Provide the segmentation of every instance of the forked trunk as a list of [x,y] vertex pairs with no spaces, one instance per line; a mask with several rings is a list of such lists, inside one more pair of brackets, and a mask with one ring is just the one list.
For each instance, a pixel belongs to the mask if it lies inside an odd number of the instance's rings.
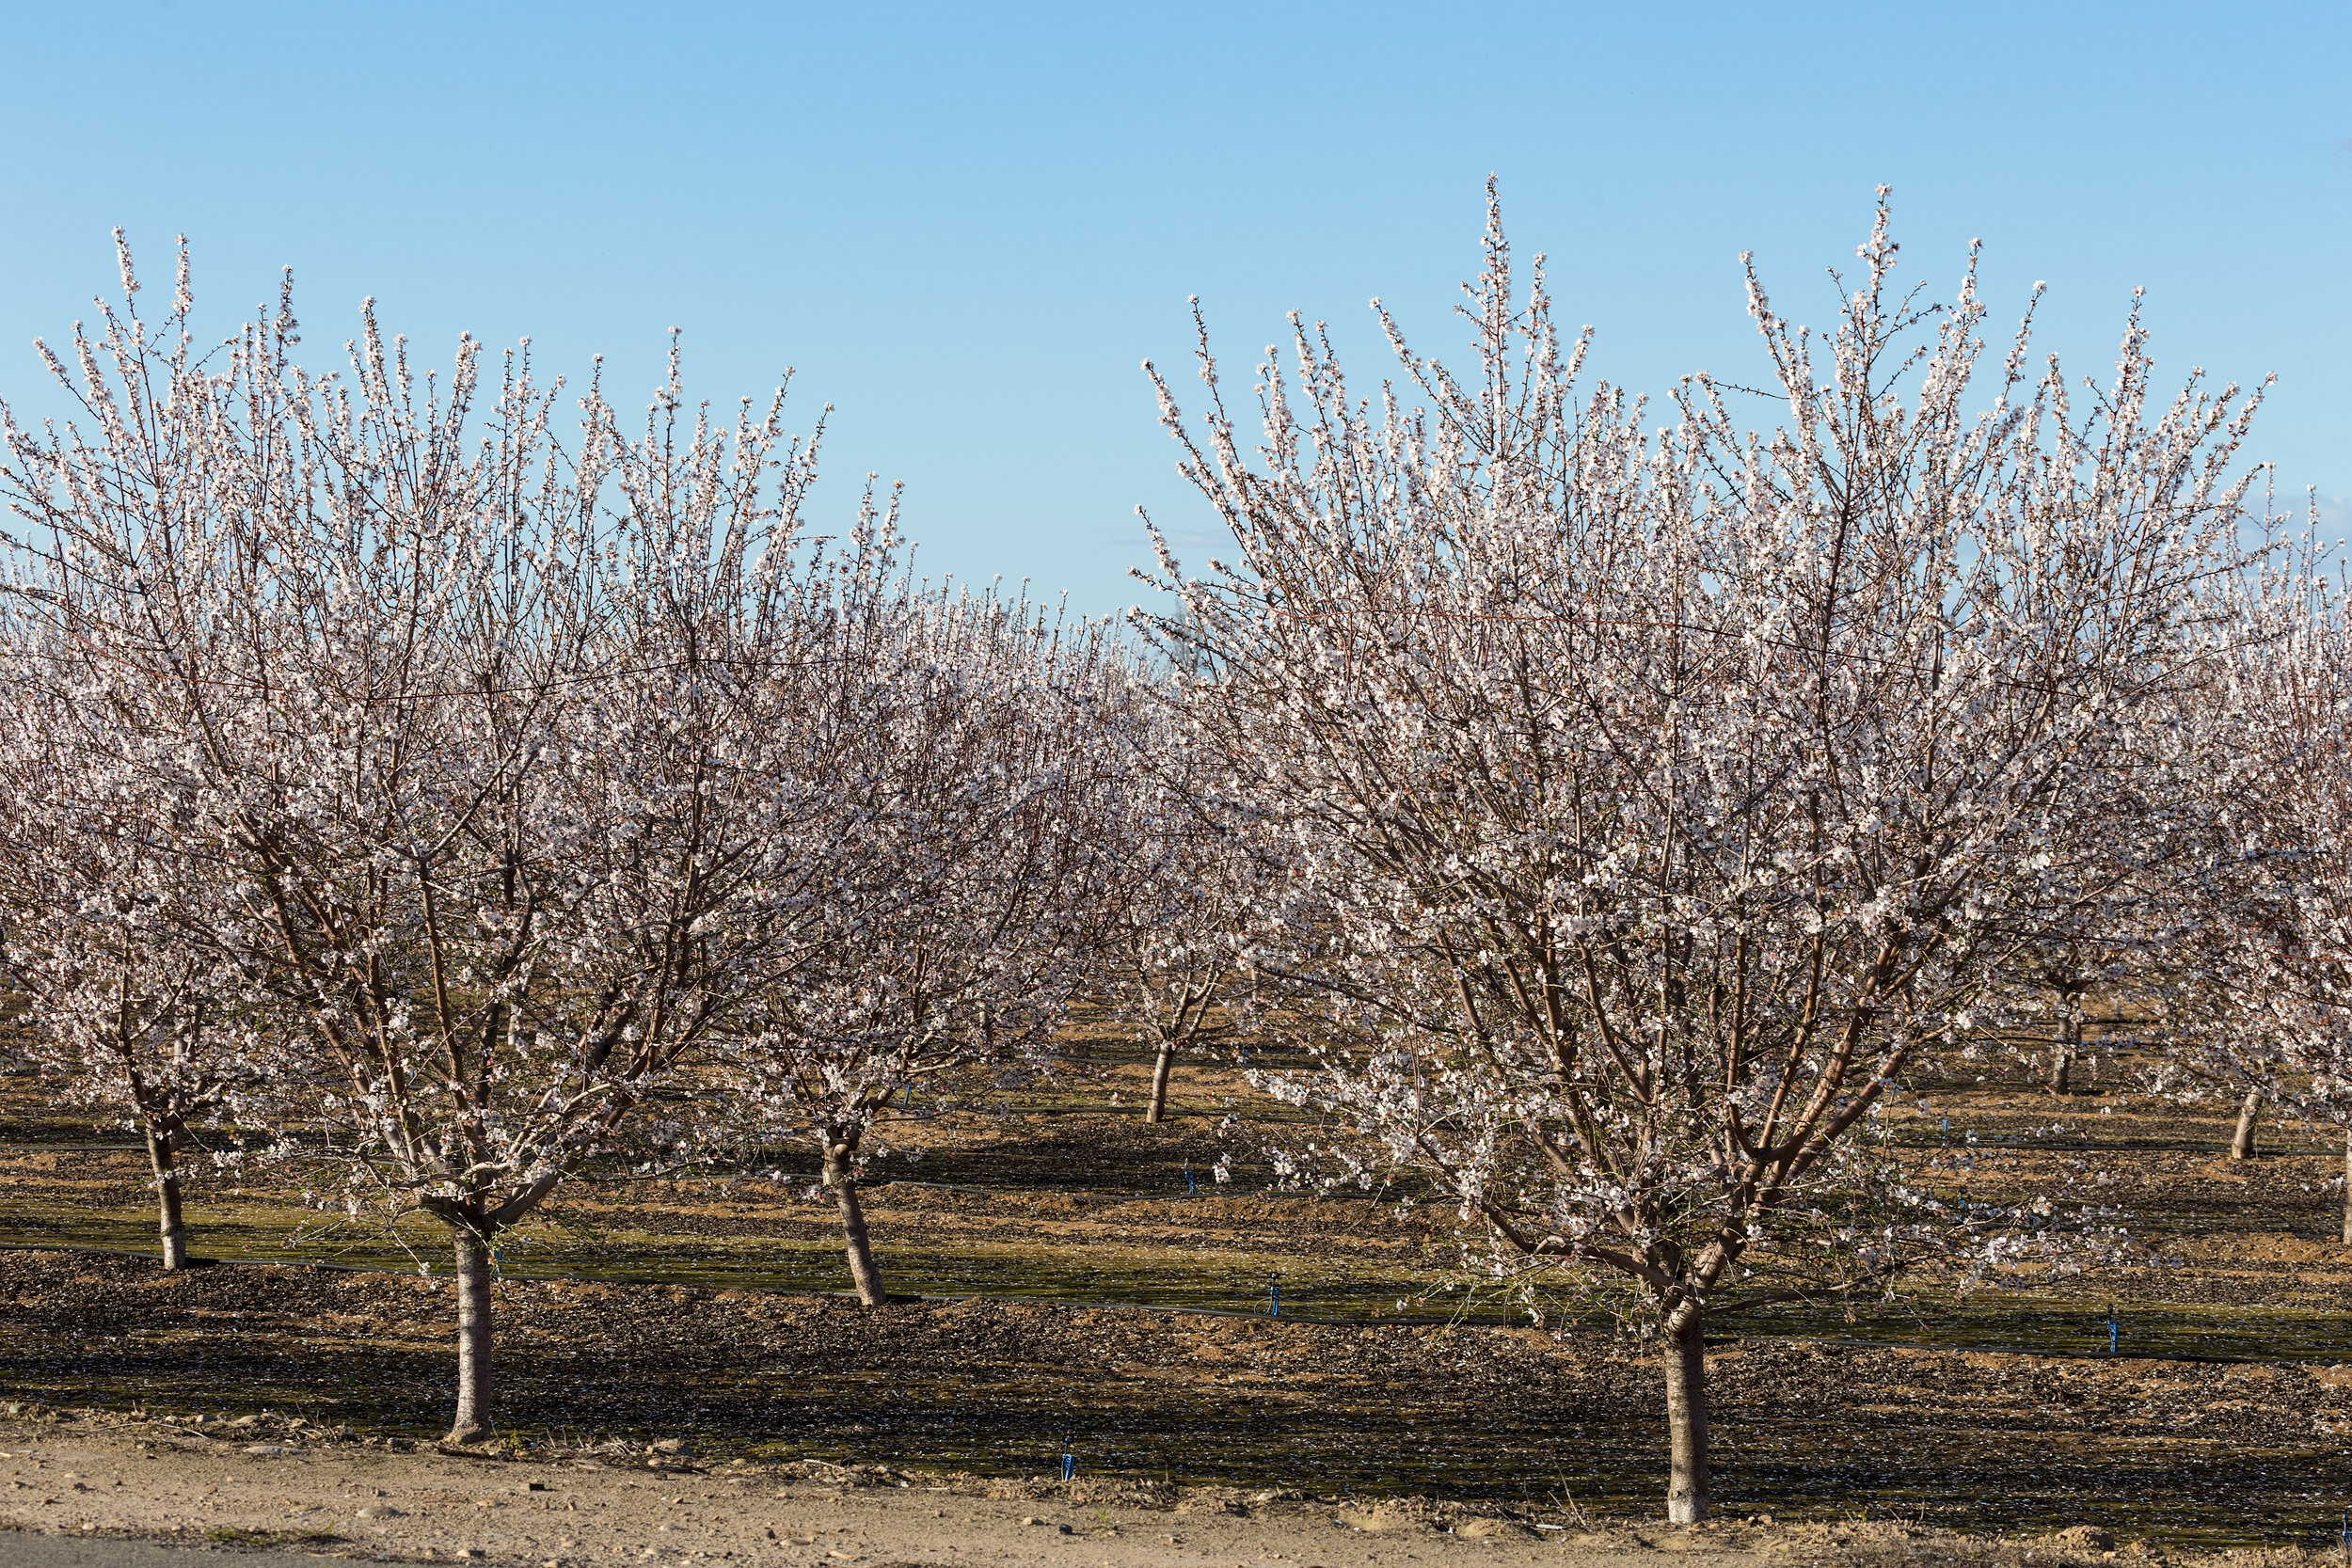
[[146,1137],[158,1196],[162,1262],[167,1271],[178,1271],[187,1266],[188,1236],[183,1215],[183,1194],[176,1169],[176,1132],[149,1125]]
[[1694,1525],[1707,1519],[1710,1507],[1711,1479],[1703,1331],[1704,1309],[1690,1302],[1671,1315],[1666,1325],[1665,1363],[1671,1471],[1667,1503],[1669,1524]]
[[1154,1066],[1145,1119],[1147,1124],[1157,1124],[1165,1120],[1167,1095],[1173,1057],[1172,1046],[1163,1039],[1159,1047]]
[[2230,1153],[2232,1161],[2241,1161],[2252,1158],[2255,1152],[2254,1137],[2256,1114],[2260,1103],[2260,1089],[2249,1088],[2239,1112]]
[[864,1305],[870,1307],[884,1305],[886,1298],[882,1279],[873,1254],[858,1192],[852,1142],[827,1138],[824,1149],[823,1180],[836,1196],[844,1226],[846,1252],[853,1283]]
[[488,1241],[472,1227],[455,1225],[453,1228],[458,1299],[458,1384],[456,1410],[448,1442],[462,1444],[483,1441],[493,1435],[492,1326],[493,1323],[492,1265]]

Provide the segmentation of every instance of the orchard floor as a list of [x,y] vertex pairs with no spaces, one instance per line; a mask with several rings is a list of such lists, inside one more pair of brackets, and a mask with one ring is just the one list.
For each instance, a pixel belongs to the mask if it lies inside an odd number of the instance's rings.
[[[795,1175],[643,1184],[580,1180],[504,1255],[501,1419],[532,1452],[678,1438],[715,1462],[879,1464],[1004,1484],[1059,1471],[1061,1455],[1100,1484],[1293,1490],[1328,1505],[1395,1497],[1509,1513],[1528,1526],[1654,1517],[1663,1482],[1662,1393],[1647,1354],[1554,1301],[1541,1333],[1512,1305],[1448,1291],[1451,1212],[1271,1191],[1262,1149],[1322,1134],[1224,1074],[1186,1069],[1177,1119],[1147,1128],[1134,1112],[1141,1068],[1100,1052],[1077,1078],[930,1107],[886,1133],[868,1204],[893,1288],[923,1298],[868,1312],[817,1293],[843,1284],[833,1210]],[[1888,1122],[1937,1187],[1984,1202],[2037,1192],[2131,1227],[2128,1267],[1927,1292],[1897,1307],[1796,1312],[1723,1328],[1711,1355],[1721,1501],[1731,1513],[2031,1534],[2092,1524],[2175,1550],[2335,1543],[2341,1511],[2352,1502],[2352,1250],[2339,1245],[2341,1150],[2271,1131],[2250,1164],[2226,1161],[2227,1123],[2109,1091],[2056,1099],[2000,1084],[1915,1088]],[[142,1155],[30,1100],[20,1082],[0,1102],[1,1389],[48,1407],[240,1417],[266,1410],[384,1443],[429,1438],[448,1417],[451,1296],[417,1275],[444,1256],[433,1232],[324,1227],[293,1190],[206,1186],[190,1200],[199,1254],[232,1261],[171,1278],[135,1255],[152,1242]]]
[[322,1559],[576,1567],[676,1562],[911,1568],[1044,1563],[1096,1568],[1296,1565],[1526,1563],[1556,1568],[1672,1562],[1678,1568],[1889,1567],[1963,1563],[1976,1568],[2288,1568],[2322,1560],[2299,1548],[2168,1558],[2139,1542],[2115,1545],[2096,1529],[1994,1542],[1894,1523],[1785,1524],[1725,1522],[1688,1530],[1617,1526],[1545,1531],[1490,1510],[1338,1503],[1291,1493],[1152,1489],[1090,1481],[1041,1486],[915,1473],[709,1461],[681,1453],[635,1464],[617,1455],[540,1455],[505,1462],[363,1447],[313,1432],[255,1441],[256,1428],[215,1439],[159,1421],[0,1423],[11,1500],[0,1513],[0,1560],[21,1568],[195,1568],[194,1551],[230,1551],[251,1568],[292,1568]]
[[[1329,1509],[1400,1494],[1502,1512],[1530,1527],[1655,1514],[1661,1401],[1652,1363],[1610,1340],[1503,1328],[1330,1324],[971,1300],[861,1308],[839,1299],[679,1288],[510,1280],[501,1289],[501,1413],[518,1450],[628,1457],[674,1440],[711,1463],[883,1465],[913,1475],[959,1475],[1049,1496],[1064,1451],[1086,1481],[1147,1499],[1206,1484],[1283,1492]],[[1756,1341],[1711,1352],[1724,1513],[1898,1520],[1950,1528],[2039,1533],[2089,1524],[2174,1546],[2320,1539],[2352,1482],[2336,1428],[2352,1420],[2352,1371],[2289,1364],[2053,1357]],[[252,1420],[233,1433],[249,1441],[341,1439],[387,1453],[421,1446],[434,1392],[447,1388],[449,1293],[412,1277],[286,1266],[219,1266],[170,1275],[142,1259],[23,1250],[0,1256],[0,1383],[44,1404],[161,1415]]]

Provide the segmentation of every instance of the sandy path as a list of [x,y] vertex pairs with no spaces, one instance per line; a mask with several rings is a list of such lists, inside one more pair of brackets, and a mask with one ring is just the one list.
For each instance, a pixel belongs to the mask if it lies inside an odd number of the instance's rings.
[[[753,1471],[627,1468],[578,1463],[499,1463],[336,1445],[263,1444],[0,1426],[0,1469],[9,1482],[0,1502],[0,1563],[30,1555],[34,1544],[6,1527],[60,1538],[41,1558],[104,1562],[103,1537],[140,1537],[211,1546],[229,1531],[241,1543],[368,1559],[577,1565],[675,1560],[805,1565],[871,1564],[1267,1565],[1540,1561],[1560,1564],[1670,1551],[1692,1568],[1733,1568],[1765,1560],[1765,1543],[1709,1533],[1625,1532],[1564,1541],[1499,1521],[1462,1522],[1460,1534],[1413,1521],[1298,1502],[1196,1499],[1168,1510],[983,1497],[961,1487],[838,1488]],[[66,1541],[77,1539],[96,1555],[56,1557]]]

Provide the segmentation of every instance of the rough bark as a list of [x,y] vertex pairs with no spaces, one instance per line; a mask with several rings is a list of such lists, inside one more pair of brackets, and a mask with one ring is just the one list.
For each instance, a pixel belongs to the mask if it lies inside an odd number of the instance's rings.
[[1169,1042],[1164,1040],[1160,1043],[1155,1060],[1145,1120],[1147,1124],[1158,1124],[1165,1119],[1168,1088],[1172,1066],[1173,1049]]
[[1665,1365],[1671,1468],[1667,1504],[1669,1524],[1692,1525],[1707,1520],[1712,1497],[1703,1332],[1704,1312],[1696,1304],[1687,1304],[1669,1317],[1666,1326]]
[[2352,1127],[2348,1127],[2346,1133],[2344,1199],[2343,1227],[2343,1240],[2347,1244],[2352,1244]]
[[460,1444],[482,1441],[493,1435],[492,1318],[492,1267],[488,1241],[479,1229],[464,1225],[453,1227],[458,1299],[458,1384],[456,1411],[448,1441]]
[[484,1441],[495,1435],[492,1354],[494,1327],[492,1239],[533,1212],[560,1184],[561,1173],[548,1170],[500,1205],[480,1192],[468,1198],[431,1194],[421,1200],[421,1208],[443,1221],[452,1232],[458,1296],[458,1403],[448,1441],[455,1443]]
[[855,1140],[829,1136],[824,1143],[823,1182],[834,1191],[841,1213],[845,1236],[845,1248],[851,1276],[862,1304],[870,1307],[884,1305],[886,1295],[881,1272],[874,1258],[858,1192],[854,1163]]
[[2249,1088],[2242,1103],[2237,1119],[2230,1154],[2232,1161],[2241,1161],[2252,1158],[2255,1153],[2255,1119],[2260,1101],[2260,1088]]
[[176,1271],[186,1267],[188,1252],[188,1234],[184,1220],[183,1186],[176,1170],[177,1131],[149,1125],[146,1139],[158,1196],[162,1262],[166,1271]]
[[2053,1095],[2064,1097],[2072,1092],[2072,1071],[2080,1053],[2081,1022],[2070,997],[2069,1002],[2070,1015],[2064,1022],[2056,1047],[2047,1088]]

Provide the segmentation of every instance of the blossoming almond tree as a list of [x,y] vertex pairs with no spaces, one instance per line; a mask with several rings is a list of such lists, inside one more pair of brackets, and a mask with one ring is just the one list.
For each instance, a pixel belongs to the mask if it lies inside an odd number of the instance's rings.
[[[554,1041],[554,1083],[528,1084],[548,1052],[516,1021],[545,939],[552,853],[534,765],[548,749],[548,695],[566,649],[533,645],[532,627],[498,625],[532,594],[512,509],[527,503],[546,400],[518,376],[503,389],[504,442],[469,451],[477,357],[468,344],[450,386],[417,391],[404,354],[368,325],[355,389],[309,382],[292,363],[289,311],[228,344],[213,377],[215,435],[236,456],[184,515],[159,515],[107,480],[127,458],[119,426],[101,425],[103,440],[19,441],[16,504],[48,531],[34,564],[57,637],[116,664],[141,710],[116,730],[156,735],[180,777],[186,825],[166,876],[181,892],[225,912],[211,938],[249,982],[235,1006],[272,1010],[296,1052],[280,1077],[326,1089],[285,1114],[320,1126],[355,1181],[448,1225],[457,1260],[460,1385],[455,1437],[487,1431],[490,1243],[553,1189],[566,1129],[601,1098],[594,1070],[568,1084],[572,1063]],[[72,388],[87,406],[132,405],[154,366],[145,344],[117,342],[111,377],[86,349]]]
[[[92,562],[58,554],[62,576],[24,571],[22,554],[0,587],[0,982],[29,1004],[23,1050],[70,1104],[123,1120],[145,1138],[157,1201],[163,1266],[177,1271],[189,1259],[184,1202],[192,1139],[204,1123],[251,1108],[277,1070],[238,1001],[244,977],[213,934],[223,912],[216,884],[176,875],[181,860],[213,852],[198,837],[172,730],[152,722],[152,679],[140,657],[94,642],[61,616]],[[37,494],[62,485],[88,508],[137,512],[158,534],[202,533],[199,518],[243,465],[220,399],[230,384],[209,370],[187,327],[192,300],[184,245],[172,307],[154,324],[140,318],[128,252],[117,239],[126,295],[93,340],[77,335],[76,419],[62,435],[30,432],[0,403],[0,491],[35,519],[45,515]],[[127,587],[143,603],[150,590],[134,568]]]
[[[156,396],[176,349],[126,325],[77,349],[68,388],[101,414],[94,437],[12,430],[11,500],[40,527],[17,551],[47,636],[122,673],[119,729],[158,737],[148,769],[168,763],[179,828],[164,877],[194,906],[222,911],[208,936],[245,986],[234,1006],[274,1018],[281,1081],[313,1086],[285,1116],[326,1138],[300,1152],[343,1163],[353,1211],[373,1199],[440,1219],[454,1249],[459,1317],[456,1440],[491,1431],[491,1246],[552,1192],[570,1164],[615,1143],[753,978],[772,983],[755,919],[713,930],[714,912],[777,907],[761,878],[767,816],[709,811],[699,777],[726,762],[695,725],[740,686],[697,650],[774,535],[787,561],[811,456],[783,441],[774,408],[664,450],[662,473],[694,493],[615,520],[601,511],[608,482],[644,469],[594,393],[573,452],[553,439],[552,400],[516,355],[485,398],[469,341],[446,386],[418,375],[369,316],[347,378],[310,378],[294,361],[292,310],[246,329],[201,371],[201,395]],[[192,424],[222,452],[184,507],[165,511],[119,478],[143,459],[125,407]],[[629,1133],[665,1142],[684,1122]]]
[[[760,418],[747,402],[732,431],[714,422],[706,405],[688,418],[674,344],[671,377],[632,442],[599,394],[587,400],[591,447],[610,451],[612,521],[593,567],[600,622],[593,674],[571,682],[561,702],[564,745],[549,784],[575,847],[560,941],[564,981],[547,987],[541,1021],[678,1061],[741,1030],[770,988],[787,983],[824,928],[819,894],[833,866],[806,854],[808,833],[838,816],[838,791],[804,744],[807,701],[834,676],[841,626],[865,614],[858,547],[833,553],[803,535],[801,503],[817,475],[817,442],[783,438],[780,392]],[[659,1157],[680,1153],[705,1120],[691,1109],[634,1143]],[[619,1085],[606,1124],[644,1096]],[[852,536],[862,541],[874,521],[869,504]]]
[[[2144,721],[2134,725],[2135,744],[2128,764],[2081,776],[2075,832],[2051,846],[2039,890],[2026,901],[2035,920],[1999,967],[1988,1010],[2012,1058],[2038,1067],[2047,1050],[2045,1086],[2055,1096],[2074,1092],[2076,1071],[2089,1053],[2086,1030],[2093,1006],[2153,1007],[2169,982],[2166,955],[2177,952],[2191,928],[2183,916],[2194,895],[2183,883],[2201,837],[2202,808],[2171,757],[2171,725]],[[1960,1053],[1966,1059],[1983,1056],[1978,1041]]]
[[[219,971],[226,959],[206,933],[214,911],[191,906],[157,847],[177,831],[170,800],[135,772],[90,766],[94,759],[139,750],[135,737],[109,730],[105,692],[120,672],[77,666],[76,651],[10,637],[0,681],[0,983],[30,1005],[20,1053],[65,1103],[123,1124],[145,1140],[156,1196],[163,1267],[174,1271],[188,1265],[187,1184],[204,1166],[192,1158],[200,1130],[270,1101],[272,1054],[255,1048],[251,1020],[233,1011],[245,976]],[[215,1148],[215,1161],[231,1162],[241,1155]],[[71,672],[88,678],[61,684],[54,679]]]
[[2352,1246],[2352,844],[2345,828],[2352,799],[2352,610],[2340,575],[2308,535],[2281,546],[2262,573],[2216,584],[2208,676],[2175,703],[2177,787],[2199,810],[2196,855],[2178,883],[2185,927],[2151,1024],[2165,1055],[2154,1086],[2191,1101],[2218,1094],[2240,1103],[2232,1158],[2251,1155],[2253,1117],[2265,1100],[2285,1116],[2345,1130],[2347,1180],[2342,1187],[2342,1241]]
[[1704,1518],[1710,1495],[1703,1333],[1709,1320],[1772,1300],[1880,1291],[1901,1268],[1940,1258],[1999,1263],[2062,1243],[2045,1213],[1954,1218],[1907,1184],[1871,1118],[1920,1052],[1968,1030],[1995,961],[2045,917],[2043,867],[2070,844],[2092,777],[2126,744],[2141,703],[2174,673],[2196,579],[2226,561],[2245,491],[2231,464],[2251,403],[2190,389],[2159,401],[2136,312],[2114,376],[2079,413],[2056,366],[2029,375],[2026,329],[1987,374],[1973,267],[1940,310],[1897,290],[1884,207],[1829,332],[1789,325],[1748,275],[1779,428],[1752,435],[1733,414],[1734,387],[1704,375],[1678,386],[1671,426],[1648,435],[1644,405],[1615,388],[1579,389],[1581,344],[1560,341],[1541,281],[1518,297],[1498,222],[1466,308],[1479,356],[1460,373],[1417,356],[1383,311],[1406,382],[1359,404],[1320,331],[1295,328],[1295,379],[1269,360],[1258,382],[1262,444],[1245,452],[1202,332],[1206,415],[1187,422],[1163,379],[1163,408],[1191,478],[1232,531],[1239,559],[1187,578],[1163,549],[1161,579],[1184,610],[1155,623],[1228,801],[1248,803],[1289,875],[1254,923],[1261,963],[1321,995],[1320,1072],[1267,1085],[1344,1117],[1388,1158],[1431,1171],[1486,1229],[1497,1271],[1596,1270],[1629,1281],[1663,1346],[1674,1521]]
[[1138,676],[1096,721],[1112,755],[1123,765],[1099,829],[1108,848],[1109,879],[1096,983],[1112,1011],[1137,1030],[1154,1054],[1144,1120],[1151,1125],[1165,1120],[1171,1070],[1178,1057],[1206,1050],[1233,1031],[1248,1009],[1245,967],[1236,933],[1246,928],[1256,867],[1242,838],[1198,805],[1206,783],[1184,729],[1163,706],[1165,693]]
[[813,1145],[841,1213],[851,1281],[865,1305],[887,1301],[858,1193],[862,1152],[872,1128],[903,1116],[912,1091],[993,1068],[1034,1066],[1046,1056],[1071,990],[1085,978],[1104,881],[1104,846],[1091,831],[1112,769],[1087,718],[1104,683],[1119,674],[1104,625],[1053,618],[1019,596],[926,590],[895,570],[895,546],[885,526],[854,557],[876,590],[857,595],[865,612],[841,618],[822,685],[804,691],[793,729],[809,756],[797,777],[823,777],[838,810],[788,830],[798,860],[822,870],[811,907],[823,925],[788,977],[768,987],[758,1021],[729,1048],[724,1073],[739,1137]]

